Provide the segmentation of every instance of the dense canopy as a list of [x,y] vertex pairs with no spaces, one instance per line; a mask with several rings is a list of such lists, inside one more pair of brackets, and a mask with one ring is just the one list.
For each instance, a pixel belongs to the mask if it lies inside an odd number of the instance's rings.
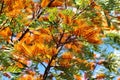
[[111,80],[116,79],[120,80],[120,22],[120,0],[0,0],[0,76],[1,80],[7,79],[10,80]]

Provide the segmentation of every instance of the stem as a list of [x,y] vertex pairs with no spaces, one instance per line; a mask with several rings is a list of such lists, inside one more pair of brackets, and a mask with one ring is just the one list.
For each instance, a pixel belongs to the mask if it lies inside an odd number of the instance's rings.
[[3,20],[3,23],[0,25],[3,26],[7,23],[8,19],[7,18],[4,22]]
[[[65,30],[63,30],[63,33],[62,33],[58,42],[58,44],[61,44],[61,41],[64,35]],[[57,49],[59,46],[61,45],[57,45]]]
[[22,39],[29,30],[28,27],[23,33],[18,40],[19,41]]
[[0,16],[2,14],[4,3],[4,1],[3,0],[1,1],[2,3],[0,11]]
[[78,16],[82,13],[90,6],[91,6],[94,1],[94,0],[92,2],[79,12],[74,15],[72,19],[78,18],[76,17]]
[[[43,9],[43,10],[41,11],[41,8],[39,10],[37,15],[37,20],[44,12],[46,10],[46,8]],[[50,7],[50,6],[54,0],[50,0],[49,4],[46,7]],[[41,11],[41,12],[40,11]]]
[[46,80],[47,77],[51,67],[52,67],[51,64],[54,59],[56,59],[57,56],[60,51],[62,50],[63,46],[61,46],[58,51],[56,55],[52,56],[51,60],[49,62],[47,68],[46,68],[43,76],[43,80]]
[[67,0],[65,0],[65,9],[67,9]]
[[50,0],[49,5],[48,3],[47,7],[51,7],[49,6],[53,3],[51,2],[54,2],[54,0]]
[[41,66],[42,64],[45,69],[47,67],[41,62],[40,61]]
[[[57,54],[56,54],[53,56],[52,57],[48,64],[48,65],[45,70],[43,77],[43,80],[46,80],[47,77],[51,67],[53,67],[51,65],[52,61],[56,59],[59,52],[60,52],[65,44],[65,43],[61,45],[61,43],[60,43],[62,38],[64,34],[64,32],[63,32],[59,40],[59,42],[57,46],[55,47],[58,49],[59,49],[57,53]],[[70,38],[71,40],[71,35],[69,36],[68,37],[65,41],[65,42],[69,41]]]
[[[48,65],[45,70],[43,77],[43,80],[46,80],[47,77],[51,67],[53,67],[51,65],[52,61],[56,59],[58,54],[62,49],[64,45],[65,44],[61,45],[61,41],[63,37],[64,33],[64,30],[63,33],[61,35],[59,41],[58,39],[58,44],[54,38],[54,36],[52,36],[54,41],[55,41],[56,45],[57,45],[56,48],[59,49],[57,53],[54,55],[52,57],[48,64]],[[68,39],[67,37],[66,42]]]

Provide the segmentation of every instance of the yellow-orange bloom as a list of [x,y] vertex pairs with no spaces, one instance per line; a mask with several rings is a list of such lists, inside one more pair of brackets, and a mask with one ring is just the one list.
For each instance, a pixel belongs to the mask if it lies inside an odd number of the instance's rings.
[[56,54],[57,54],[57,49],[55,48],[49,48],[49,53],[48,54],[52,56]]
[[66,59],[62,59],[61,61],[60,59],[60,66],[65,67],[70,67],[70,61]]
[[73,57],[71,53],[70,52],[66,52],[62,54],[62,58],[65,59],[72,59]]
[[102,74],[98,74],[96,78],[99,79],[104,79],[105,78],[105,74],[101,73]]
[[74,75],[75,80],[82,80],[82,77],[79,75]]
[[63,2],[59,0],[54,0],[50,6],[51,7],[55,7],[64,5],[63,4]]
[[17,62],[16,61],[16,66],[20,68],[24,68],[24,67],[21,63]]
[[0,36],[5,37],[3,38],[8,37],[12,35],[12,33],[9,27],[4,27],[6,28],[0,29]]
[[[49,5],[49,7],[57,7],[57,6],[62,6],[63,2],[60,1],[58,0],[54,0],[51,4],[50,0],[42,0],[42,2],[41,2],[41,7],[47,7]],[[50,4],[50,5],[49,5]]]
[[27,74],[24,75],[17,80],[34,80],[34,76]]
[[41,5],[41,7],[47,7],[50,2],[50,0],[42,0]]

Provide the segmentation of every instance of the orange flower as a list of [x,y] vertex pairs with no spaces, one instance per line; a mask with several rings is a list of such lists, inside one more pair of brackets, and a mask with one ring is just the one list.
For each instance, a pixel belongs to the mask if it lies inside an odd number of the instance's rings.
[[94,70],[95,65],[96,64],[92,62],[88,64],[90,64],[90,70]]
[[64,21],[64,23],[69,24],[73,23],[72,22],[72,18],[68,16],[65,16]]
[[44,61],[45,63],[49,63],[49,59],[45,59]]
[[79,75],[74,75],[75,80],[82,80],[82,77]]
[[0,71],[4,69],[4,66],[0,65]]
[[69,25],[73,23],[71,22],[73,22],[71,17],[67,15],[62,14],[64,13],[60,13],[58,14],[60,18],[62,18],[64,23]]
[[65,48],[70,49],[71,49],[72,45],[70,42],[69,44],[65,44]]
[[54,59],[51,64],[51,66],[55,66],[56,65],[56,61]]
[[64,43],[68,37],[69,35],[68,34],[64,34],[61,40],[61,43]]
[[60,66],[65,67],[70,67],[70,61],[67,60],[67,59],[64,59],[60,60]]
[[50,2],[50,0],[42,0],[41,5],[41,7],[47,7]]
[[72,55],[70,52],[66,52],[62,54],[62,58],[65,59],[70,59],[71,60],[73,56]]
[[[54,0],[52,3],[50,2],[50,0],[42,0],[41,5],[41,7],[47,7],[47,6],[52,7],[62,6],[63,2],[58,0]],[[49,5],[49,3],[50,3],[52,4]]]
[[54,0],[56,1],[53,1],[51,5],[49,6],[51,7],[55,7],[60,6],[64,5],[62,4],[64,3],[58,0]]
[[98,74],[96,78],[99,79],[104,79],[105,78],[105,74],[101,73],[102,74]]
[[31,75],[26,74],[24,75],[17,80],[34,80],[34,77]]
[[16,66],[18,66],[20,68],[24,68],[24,67],[21,63],[17,62],[16,61]]
[[57,49],[55,48],[50,48],[49,51],[49,55],[53,56],[54,55],[57,53]]
[[26,65],[26,66],[30,66],[32,63],[30,60],[22,58],[20,58],[16,60],[18,60],[18,61]]
[[58,14],[60,18],[64,19],[65,17],[65,15],[63,13],[59,12],[59,14]]
[[4,38],[8,37],[12,35],[12,33],[9,27],[6,27],[1,30],[0,28],[0,36],[4,37]]
[[27,73],[33,76],[35,75],[35,71],[29,70],[27,70]]
[[31,35],[28,31],[24,36],[20,41],[21,42],[23,42],[27,39],[25,38],[29,38]]
[[81,52],[82,44],[81,42],[75,42],[71,43],[65,44],[65,46],[67,49],[71,49],[78,53]]
[[50,32],[49,28],[44,28],[46,29],[41,28],[40,30],[39,28],[40,33],[45,34],[50,34]]
[[80,63],[88,64],[86,63],[88,63],[87,60],[84,60],[77,58],[75,60]]
[[34,39],[33,36],[29,36],[31,37],[27,37],[25,40],[26,45],[27,44],[31,44]]
[[6,15],[10,17],[14,17],[18,16],[21,12],[21,10],[25,7],[24,3],[25,5],[25,0],[4,0],[6,5],[5,4],[5,9],[4,9],[6,13]]
[[21,53],[22,53],[27,56],[31,57],[32,55],[31,51],[32,53],[31,47],[25,44],[25,43],[20,42],[14,46],[15,49]]
[[11,42],[10,37],[12,34],[12,33],[9,27],[5,27],[1,29],[0,32],[0,37],[1,37],[9,43]]
[[42,15],[41,18],[40,16],[38,20],[41,21],[48,21],[49,20],[48,16],[44,16],[44,18]]
[[95,44],[99,44],[103,42],[99,39],[100,29],[98,28],[93,26],[89,26],[85,24],[84,24],[82,25],[77,28],[75,28],[74,34],[79,35],[77,36],[81,36],[89,42]]

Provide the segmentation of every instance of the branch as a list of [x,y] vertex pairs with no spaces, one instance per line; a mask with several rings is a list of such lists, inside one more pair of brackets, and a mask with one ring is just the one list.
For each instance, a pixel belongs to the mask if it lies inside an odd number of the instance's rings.
[[19,60],[12,57],[10,57],[10,59],[20,63],[21,64],[26,67],[29,67],[27,65],[19,61]]
[[42,64],[45,69],[47,67],[41,62],[40,61],[41,66]]
[[[61,44],[61,41],[64,35],[65,30],[63,30],[63,33],[62,33],[58,42],[58,44]],[[57,49],[59,46],[61,45],[57,45]]]
[[3,26],[7,23],[8,19],[7,18],[4,22],[3,20],[3,23],[0,25]]
[[64,45],[73,41],[77,38],[75,37],[77,36],[72,35],[68,36],[68,37],[65,41],[65,42],[61,44]]
[[88,7],[92,5],[93,2],[94,4],[94,0],[92,0],[92,2],[79,12],[74,15],[72,19],[78,18],[76,17],[78,16],[85,11]]
[[54,60],[54,55],[49,62],[48,66],[46,68],[43,76],[43,80],[46,80],[48,73],[51,67],[52,66],[50,66],[53,60]]
[[48,3],[47,7],[51,7],[50,6],[54,0],[50,0],[49,5]]
[[56,54],[53,56],[52,57],[48,64],[47,68],[46,68],[43,76],[43,80],[46,80],[47,77],[51,67],[52,67],[51,64],[53,60],[55,60],[59,52],[62,50],[63,46],[61,46],[58,51],[57,54]]
[[2,14],[4,3],[4,1],[3,0],[1,1],[2,3],[0,11],[0,16]]
[[61,43],[60,43],[63,36],[64,34],[64,32],[63,32],[59,40],[60,42],[59,42],[57,47],[55,48],[59,48],[59,49],[56,55],[52,56],[52,57],[48,64],[47,68],[46,68],[43,76],[43,80],[46,80],[47,77],[51,67],[53,67],[51,65],[52,61],[56,59],[58,54],[62,49],[63,47],[66,43],[67,42],[70,40],[71,42],[71,39],[73,40],[77,37],[73,38],[72,39],[70,34],[70,36],[68,36],[68,37],[65,41],[65,43],[61,45]]
[[[38,11],[36,16],[37,16],[36,18],[38,19],[42,14],[45,10],[47,8],[44,8],[41,12],[41,6],[39,10],[40,11]],[[22,39],[29,30],[28,28],[23,32],[22,36],[17,40],[20,41]],[[46,6],[49,7],[51,5],[54,0],[50,0],[50,3]],[[35,16],[33,16],[33,21],[35,17]],[[33,13],[33,15],[34,15],[34,14]],[[35,20],[36,20],[36,19],[35,18]]]
[[[52,34],[53,39],[57,46],[56,46],[57,50],[58,48],[60,49],[58,51],[57,54],[54,55],[54,56],[52,56],[51,60],[49,61],[48,66],[46,68],[43,76],[43,80],[46,80],[47,77],[51,67],[52,67],[51,64],[53,60],[55,60],[59,52],[59,53],[64,45],[61,45],[61,41],[64,35],[64,30],[63,33],[61,34],[60,39],[58,40],[58,43],[56,41],[54,37]],[[60,47],[60,48],[59,47]]]
[[67,0],[65,0],[65,9],[67,9]]
[[28,27],[22,34],[18,40],[19,41],[22,39],[29,30]]
[[[43,14],[46,9],[47,8],[44,8],[41,12],[41,8],[40,8],[37,15],[37,19]],[[50,0],[49,4],[45,7],[49,7],[50,7],[50,6],[54,0]]]

